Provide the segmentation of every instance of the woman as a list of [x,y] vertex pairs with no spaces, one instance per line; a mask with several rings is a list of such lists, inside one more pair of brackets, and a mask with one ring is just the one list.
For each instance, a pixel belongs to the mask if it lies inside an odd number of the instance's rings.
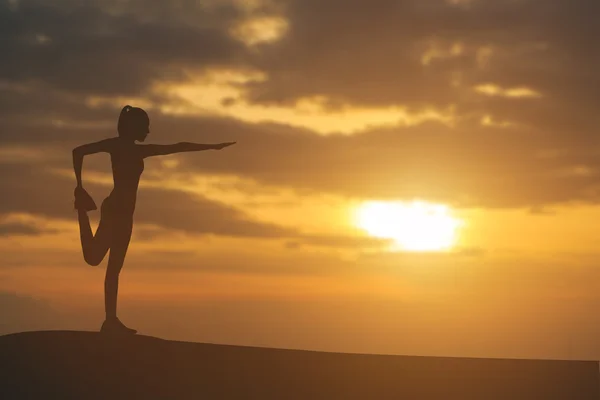
[[[78,212],[81,242],[84,258],[87,263],[94,266],[99,266],[110,248],[110,251],[105,279],[105,306],[106,318],[101,328],[101,332],[110,332],[135,334],[136,330],[127,327],[116,317],[118,280],[132,233],[134,211],[139,180],[144,168],[144,158],[152,156],[165,155],[182,152],[209,150],[209,149],[220,150],[235,143],[208,144],[180,143],[169,145],[138,145],[136,141],[143,142],[149,133],[149,118],[145,110],[127,105],[122,109],[118,122],[118,137],[111,138],[77,147],[73,151],[73,162],[77,183],[75,191],[75,208]],[[95,236],[92,232],[87,212],[96,209],[94,201],[82,186],[81,173],[84,156],[101,152],[109,153],[111,157],[114,185],[112,192],[101,204],[101,217]]]

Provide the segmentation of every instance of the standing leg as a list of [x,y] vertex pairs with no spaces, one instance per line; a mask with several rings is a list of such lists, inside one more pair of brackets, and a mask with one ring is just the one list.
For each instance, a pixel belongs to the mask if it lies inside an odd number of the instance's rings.
[[119,222],[114,224],[112,230],[113,236],[110,241],[110,251],[107,269],[105,279],[105,305],[106,319],[101,330],[106,331],[128,333],[136,333],[135,330],[125,327],[120,321],[117,316],[117,303],[119,275],[122,268],[130,240],[132,231],[132,223],[123,223]]

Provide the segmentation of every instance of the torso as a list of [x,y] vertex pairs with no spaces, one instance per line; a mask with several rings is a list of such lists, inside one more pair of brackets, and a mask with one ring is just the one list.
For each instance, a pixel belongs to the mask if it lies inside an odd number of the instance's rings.
[[114,147],[110,153],[113,174],[114,188],[107,199],[111,204],[111,208],[116,208],[120,211],[133,214],[140,177],[144,169],[144,162],[141,154],[135,144],[123,144],[117,139]]

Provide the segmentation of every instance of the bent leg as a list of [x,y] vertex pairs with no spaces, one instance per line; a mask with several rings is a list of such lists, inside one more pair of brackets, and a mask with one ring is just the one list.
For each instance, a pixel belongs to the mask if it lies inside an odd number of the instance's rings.
[[87,212],[83,210],[78,210],[78,216],[80,231],[80,236],[83,254],[85,260],[89,265],[96,266],[100,264],[108,251],[110,244],[110,225],[106,218],[101,218],[100,222],[95,235],[93,234]]

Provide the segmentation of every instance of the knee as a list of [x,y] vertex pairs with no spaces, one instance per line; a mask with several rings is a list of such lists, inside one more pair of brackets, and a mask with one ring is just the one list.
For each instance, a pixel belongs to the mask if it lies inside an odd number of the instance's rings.
[[91,253],[93,254],[84,254],[84,259],[86,262],[88,264],[92,266],[98,266],[102,261],[102,257],[99,257],[98,255]]

